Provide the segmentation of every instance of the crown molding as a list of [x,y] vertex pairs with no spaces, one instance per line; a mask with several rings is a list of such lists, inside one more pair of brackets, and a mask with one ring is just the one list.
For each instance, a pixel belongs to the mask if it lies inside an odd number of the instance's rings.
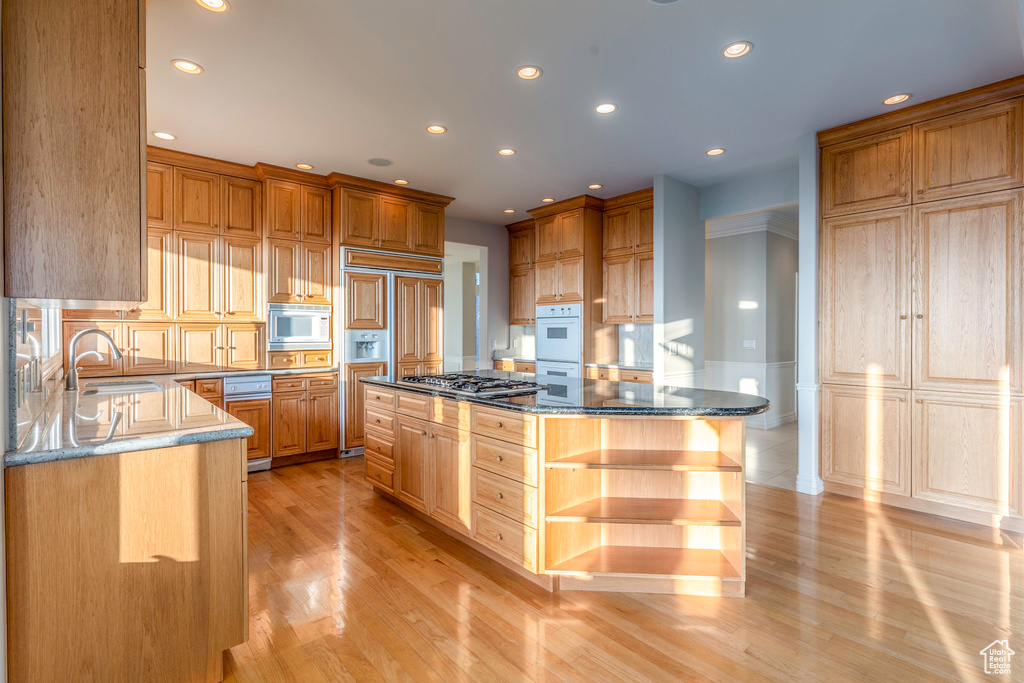
[[604,200],[590,195],[585,194],[573,198],[531,209],[527,212],[535,219],[545,217],[572,210],[583,208],[588,208],[603,212],[605,204]]
[[327,176],[328,186],[332,188],[342,187],[389,195],[409,200],[436,205],[442,207],[448,206],[456,198],[387,183],[334,172]]
[[654,190],[653,187],[645,189],[606,199],[604,205],[605,210],[614,209],[654,200]]
[[505,226],[510,233],[532,228],[534,227],[534,219],[531,218],[513,223]]
[[173,166],[180,166],[190,169],[254,180],[261,180],[254,167],[165,148],[147,145],[146,162],[162,163]]
[[329,187],[326,176],[305,171],[260,162],[255,165],[256,172],[261,180],[273,179],[291,182],[323,188],[325,189]]
[[799,240],[799,222],[787,216],[776,210],[768,210],[759,212],[706,221],[706,238],[710,239],[735,235],[760,232],[771,232],[790,239]]

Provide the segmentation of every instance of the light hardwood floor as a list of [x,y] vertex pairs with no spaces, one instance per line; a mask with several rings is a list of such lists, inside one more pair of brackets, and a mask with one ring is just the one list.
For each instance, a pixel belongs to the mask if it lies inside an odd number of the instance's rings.
[[1019,654],[1013,664],[1016,681],[1024,678],[1024,561],[1021,537],[830,494],[812,497],[773,487],[748,484],[748,577],[746,599],[576,592],[548,594],[372,492],[362,479],[363,458],[310,463],[249,475],[250,640],[227,655],[227,681],[589,681],[760,680],[858,681],[1011,680],[983,674],[980,650],[996,639],[1008,639]]

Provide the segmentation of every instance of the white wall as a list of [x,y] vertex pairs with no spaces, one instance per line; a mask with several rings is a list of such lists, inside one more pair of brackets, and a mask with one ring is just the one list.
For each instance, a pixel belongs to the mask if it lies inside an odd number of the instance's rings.
[[799,185],[799,169],[796,164],[785,167],[746,175],[715,185],[702,188],[700,195],[700,216],[702,220],[708,220],[797,204],[800,200]]
[[481,362],[490,366],[491,340],[497,340],[497,348],[506,348],[509,343],[509,274],[508,233],[503,226],[456,218],[445,218],[446,241],[478,246],[486,249],[486,262],[480,263],[481,281],[480,287],[481,305]]
[[[766,265],[767,232],[761,231],[708,239],[706,243],[706,356],[707,360],[749,363],[764,363],[766,347]],[[739,301],[754,301],[757,305],[756,309],[739,309]],[[743,340],[753,340],[757,347],[752,350],[743,348]]]

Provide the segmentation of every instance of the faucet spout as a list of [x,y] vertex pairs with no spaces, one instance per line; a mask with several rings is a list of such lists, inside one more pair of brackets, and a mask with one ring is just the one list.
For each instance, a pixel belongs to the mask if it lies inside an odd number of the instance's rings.
[[122,358],[122,354],[109,334],[104,331],[97,328],[90,328],[80,331],[73,336],[69,343],[69,368],[65,383],[66,390],[75,392],[78,388],[78,362],[84,357],[88,355],[100,355],[95,351],[87,351],[80,355],[77,354],[77,347],[78,343],[82,337],[90,334],[94,334],[106,340],[111,349],[111,355],[114,360]]

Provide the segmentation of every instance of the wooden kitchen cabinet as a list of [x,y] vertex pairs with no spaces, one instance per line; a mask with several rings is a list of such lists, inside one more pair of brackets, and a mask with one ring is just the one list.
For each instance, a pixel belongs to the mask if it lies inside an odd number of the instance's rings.
[[172,323],[131,322],[123,324],[124,356],[124,374],[129,375],[154,374],[170,374],[176,371],[176,355],[175,350],[176,342]]
[[172,320],[175,314],[175,296],[176,282],[174,237],[170,231],[150,227],[147,236],[147,300],[123,312],[123,318],[137,320],[152,320],[161,321]]
[[654,323],[654,256],[653,252],[638,252],[635,256],[636,288],[636,296],[635,323]]
[[528,268],[510,271],[510,318],[509,323],[513,325],[531,325],[535,324],[537,298],[536,291],[536,277],[533,269]]
[[334,388],[322,390],[310,390],[307,395],[307,437],[306,442],[307,450],[311,452],[338,448],[339,444],[340,415],[339,396],[338,389]]
[[232,416],[253,428],[254,432],[247,440],[247,461],[266,458],[271,456],[271,399],[249,399],[251,400],[230,401],[225,404],[225,411]]
[[226,370],[260,370],[265,368],[266,339],[265,334],[265,326],[261,324],[230,324],[221,326],[221,334],[223,339],[224,355],[222,367]]
[[419,310],[422,317],[421,332],[421,347],[420,358],[426,368],[439,368],[443,363],[443,280],[423,279],[421,285],[423,292],[423,307]]
[[471,499],[469,483],[471,475],[471,456],[469,432],[437,424],[431,424],[429,429],[432,453],[431,464],[433,474],[430,488],[433,493],[433,509],[430,515],[452,529],[468,536],[470,531],[471,515]]
[[558,258],[561,244],[558,216],[554,215],[535,220],[535,233],[536,255],[534,261],[537,263]]
[[654,250],[654,204],[653,199],[636,204],[636,210],[637,214],[636,247],[636,252],[649,252]]
[[535,266],[534,270],[535,274],[535,283],[536,305],[549,304],[558,302],[560,292],[558,282],[558,271],[559,269],[557,261],[538,261]]
[[913,125],[914,168],[914,202],[922,202],[1020,187],[1024,180],[1024,99],[1016,98],[930,120]]
[[272,397],[273,427],[272,431],[273,457],[283,457],[303,454],[307,452],[307,404],[306,391],[274,393]]
[[584,252],[584,209],[575,209],[557,215],[559,239],[559,259],[582,257]]
[[222,222],[221,220],[221,234],[245,238],[260,239],[263,233],[262,212],[262,184],[258,181],[226,176],[220,176]]
[[[375,249],[433,257],[442,257],[444,253],[444,207],[453,200],[447,197],[375,183],[333,173],[328,179],[333,189],[333,202],[338,205],[335,210],[340,232],[341,246],[368,249]],[[357,187],[347,187],[350,183]]]
[[269,282],[268,303],[300,303],[299,296],[301,286],[299,274],[301,268],[299,243],[288,240],[267,240],[267,249],[269,264]]
[[272,383],[273,458],[290,458],[303,455],[303,460],[311,459],[307,455],[312,453],[318,456],[328,451],[336,457],[340,440],[339,429],[340,416],[338,376],[336,372],[275,377]]
[[444,208],[435,205],[423,204],[418,202],[413,204],[412,209],[413,213],[414,239],[412,247],[412,251],[418,255],[444,257]]
[[603,262],[604,304],[604,315],[603,322],[617,324],[633,322],[636,314],[635,265],[635,259],[631,246],[628,252],[604,257]]
[[382,196],[379,200],[380,206],[380,215],[379,238],[376,246],[385,250],[405,252],[412,251],[413,243],[413,220],[412,203],[405,200],[386,196]]
[[178,257],[177,300],[177,319],[185,321],[207,321],[218,320],[220,316],[219,304],[221,299],[219,272],[224,271],[218,261],[218,238],[216,234],[175,232],[175,251]]
[[610,324],[653,323],[653,201],[650,189],[614,198],[608,201],[609,207],[603,212],[603,251],[603,322]]
[[345,365],[344,393],[345,421],[344,448],[348,449],[363,446],[365,440],[364,417],[364,386],[358,381],[363,377],[374,377],[386,375],[387,371],[387,363],[355,363]]
[[378,247],[378,223],[379,207],[377,195],[367,192],[341,187],[334,192],[336,200],[340,199],[340,243],[345,246],[368,248]]
[[147,202],[147,224],[150,229],[169,230],[173,229],[173,207],[174,203],[173,188],[173,181],[174,169],[170,165],[152,162],[147,162],[146,198]]
[[537,262],[535,266],[536,286],[536,305],[552,303],[574,303],[583,301],[583,272],[584,264],[582,258],[569,258],[556,261]]
[[178,339],[179,361],[178,371],[183,373],[211,371],[221,369],[223,345],[221,341],[220,326],[213,324],[196,324],[178,324]]
[[430,488],[430,459],[431,449],[428,425],[425,421],[404,416],[399,414],[396,418],[396,462],[394,487],[397,497],[415,509],[429,515],[433,509],[432,492]]
[[384,330],[387,325],[386,281],[384,274],[345,272],[345,329]]
[[174,229],[202,233],[219,233],[219,217],[221,205],[220,176],[214,173],[183,168],[174,167]]
[[267,224],[266,238],[279,239],[299,240],[301,233],[301,192],[299,183],[267,178],[264,182],[264,192],[266,196]]
[[328,189],[301,185],[300,190],[300,220],[301,240],[305,242],[317,242],[329,245],[332,237],[332,220],[331,193]]
[[828,217],[863,211],[903,206],[911,203],[912,133],[910,126],[827,146],[821,149],[821,183],[822,217]]
[[331,254],[332,250],[331,244],[321,244],[304,242],[300,244],[299,261],[300,266],[298,283],[299,287],[298,297],[302,304],[331,306],[332,282],[333,275]]
[[263,246],[261,241],[231,237],[224,237],[220,244],[224,262],[217,269],[221,273],[223,297],[223,315],[232,322],[253,321],[260,321],[264,319],[266,305],[263,285],[265,280],[262,262]]
[[514,231],[512,231],[512,226],[508,226],[510,230],[509,239],[509,244],[510,270],[525,269],[532,268],[534,263],[534,229],[531,227]]
[[147,299],[144,269],[146,224],[149,208],[145,193],[148,180],[145,153],[145,4],[134,0],[84,0],[70,4],[56,0],[13,0],[3,3],[3,138],[5,263],[5,297],[105,302],[118,302],[118,309]]
[[[76,348],[79,355],[92,351],[97,352],[101,357],[89,354],[78,363],[80,377],[115,376],[123,373],[123,359],[114,359],[108,343],[97,335],[84,336]],[[123,337],[123,323],[116,321],[64,321],[63,326],[63,335],[64,345],[68,344],[74,335],[85,329],[96,328],[108,334],[114,341],[119,350],[123,353],[124,344]],[[64,352],[64,369],[67,374],[72,359]]]
[[443,365],[443,281],[429,278],[397,277],[395,291],[396,336],[394,356],[401,374],[431,374],[438,371]]
[[603,217],[603,254],[606,259],[611,256],[632,255],[634,251],[636,242],[636,211],[635,206],[626,206],[604,211]]

